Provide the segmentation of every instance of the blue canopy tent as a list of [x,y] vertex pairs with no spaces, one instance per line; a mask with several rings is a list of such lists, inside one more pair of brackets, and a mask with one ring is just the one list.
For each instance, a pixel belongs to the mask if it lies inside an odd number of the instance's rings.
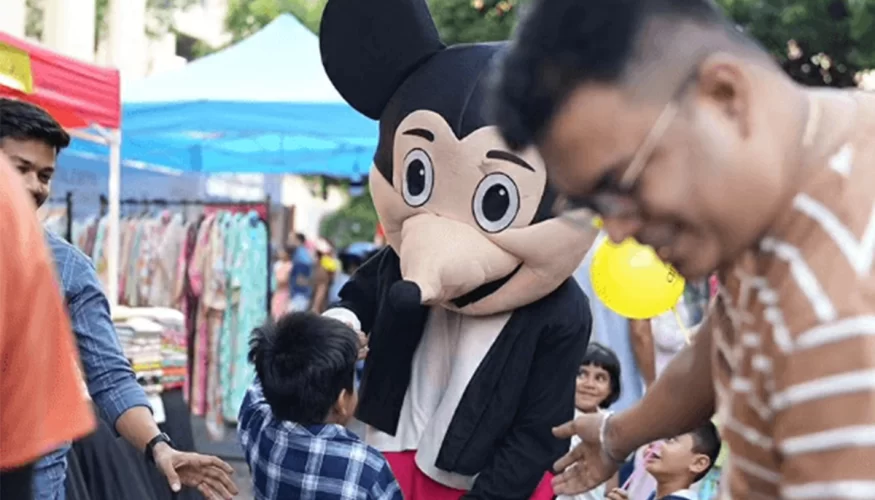
[[[331,84],[322,67],[318,38],[291,15],[283,14],[256,34],[220,52],[197,60],[178,70],[123,85],[122,158],[202,174],[221,173],[308,174],[356,178],[367,174],[377,139],[377,123],[359,114],[347,105]],[[99,154],[101,148],[77,142],[74,146],[77,151]]]
[[[318,38],[290,15],[282,15],[256,34],[224,50],[193,62],[178,70],[122,85],[122,161],[208,175],[214,173],[311,174],[357,179],[367,174],[377,140],[377,124],[359,114],[344,102],[325,74],[321,61]],[[77,140],[70,147],[69,155],[98,157],[107,155],[105,148]],[[118,192],[110,193],[110,214],[118,214]],[[118,262],[108,262],[109,268],[113,270]],[[110,252],[110,261],[117,257],[117,252]]]

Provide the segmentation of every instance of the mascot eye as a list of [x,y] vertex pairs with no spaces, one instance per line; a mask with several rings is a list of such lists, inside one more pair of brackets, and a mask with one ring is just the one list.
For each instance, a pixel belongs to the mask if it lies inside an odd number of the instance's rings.
[[512,224],[516,217],[520,206],[519,192],[515,183],[509,176],[501,173],[495,173],[487,176],[480,182],[474,194],[473,207],[475,218],[479,226],[488,233],[496,233],[502,231]]
[[432,162],[430,158],[426,152],[420,149],[414,149],[404,158],[404,175],[402,192],[405,202],[412,207],[419,207],[425,204],[431,196],[434,184],[434,172]]

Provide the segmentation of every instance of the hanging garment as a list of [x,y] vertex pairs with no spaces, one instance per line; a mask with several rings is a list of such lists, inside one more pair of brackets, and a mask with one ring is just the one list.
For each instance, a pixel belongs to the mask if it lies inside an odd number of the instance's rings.
[[243,217],[239,214],[228,214],[223,220],[222,229],[224,233],[226,276],[227,280],[226,295],[226,306],[219,341],[219,353],[220,379],[219,386],[222,393],[222,399],[225,403],[222,408],[223,421],[236,422],[237,407],[228,404],[231,391],[231,381],[235,370],[234,359],[235,337],[242,333],[239,322],[240,314],[241,284],[245,273],[244,264],[246,257],[244,251],[242,239],[246,234],[240,229],[240,222]]
[[215,215],[209,215],[199,227],[193,252],[188,271],[188,276],[192,294],[197,313],[193,326],[193,338],[190,344],[193,350],[191,360],[192,364],[190,380],[190,401],[193,415],[202,416],[206,413],[206,400],[207,372],[209,353],[209,341],[207,321],[207,309],[203,303],[203,297],[206,292],[208,276],[213,275],[208,263],[209,255],[210,233],[215,221]]
[[218,440],[224,438],[225,426],[222,417],[222,393],[219,374],[222,367],[219,362],[219,342],[225,310],[227,306],[226,290],[227,282],[227,271],[225,265],[225,244],[223,228],[230,216],[227,212],[220,212],[218,216],[219,220],[211,226],[208,241],[207,258],[208,264],[205,268],[204,281],[204,292],[201,299],[201,306],[204,312],[207,359],[205,390],[206,401],[205,418],[208,431],[213,439]]
[[227,422],[236,423],[238,410],[242,404],[247,389],[254,379],[254,369],[248,361],[248,341],[250,333],[269,319],[267,311],[269,282],[268,269],[268,239],[267,228],[256,212],[251,212],[237,219],[238,257],[239,267],[234,276],[235,282],[239,287],[236,331],[230,332],[229,381],[227,385],[223,385],[225,406],[223,412]]

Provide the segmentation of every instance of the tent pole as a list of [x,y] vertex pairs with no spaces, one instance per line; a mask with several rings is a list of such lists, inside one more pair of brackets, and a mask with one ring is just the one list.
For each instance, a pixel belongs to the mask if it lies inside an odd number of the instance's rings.
[[108,247],[107,266],[108,279],[107,288],[107,293],[111,311],[115,310],[118,304],[119,290],[119,257],[120,235],[119,229],[120,225],[120,204],[121,134],[120,130],[114,130],[109,133],[110,152],[109,159],[110,160],[108,194],[109,201],[108,205],[108,222],[107,227],[109,243]]

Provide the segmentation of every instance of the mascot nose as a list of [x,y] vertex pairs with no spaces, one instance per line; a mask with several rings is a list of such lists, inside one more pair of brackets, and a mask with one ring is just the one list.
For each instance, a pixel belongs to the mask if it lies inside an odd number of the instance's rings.
[[498,246],[476,229],[465,223],[436,215],[425,213],[404,220],[401,233],[400,256],[403,280],[418,287],[420,303],[430,305],[448,301],[465,294],[490,281],[501,278],[514,270],[519,263],[519,259]]

